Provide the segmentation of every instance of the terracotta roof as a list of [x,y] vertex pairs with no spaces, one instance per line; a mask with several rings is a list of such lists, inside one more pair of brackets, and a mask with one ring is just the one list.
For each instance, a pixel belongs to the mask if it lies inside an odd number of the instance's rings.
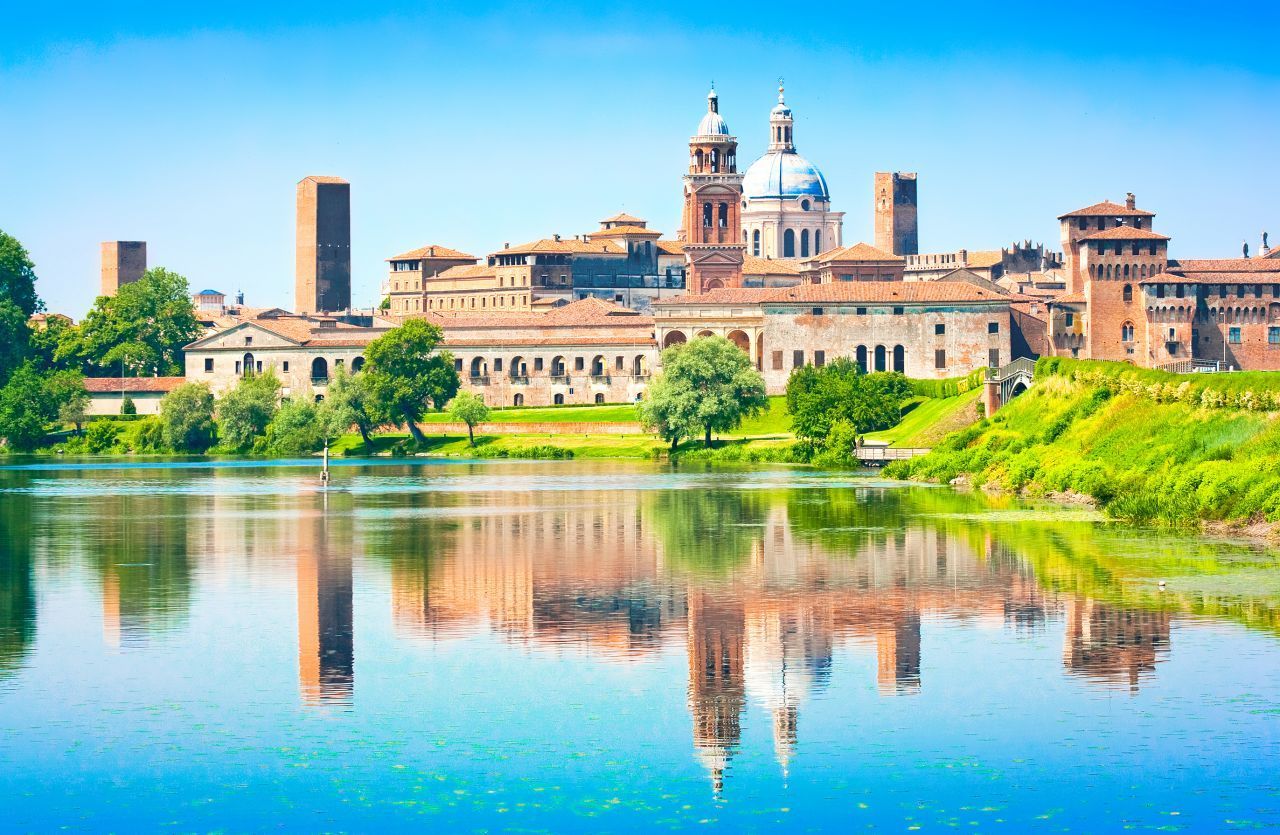
[[496,256],[507,254],[527,254],[550,253],[563,254],[594,253],[625,254],[625,250],[614,242],[609,240],[593,241],[588,242],[574,239],[566,239],[556,240],[552,238],[548,238],[502,249],[491,253]]
[[323,184],[350,184],[347,180],[335,176],[311,175],[303,178],[303,181],[311,181]]
[[780,303],[899,303],[964,302],[1008,302],[1008,296],[968,282],[956,281],[902,282],[852,281],[819,284],[802,284],[794,287],[774,288],[723,288],[700,294],[688,294],[652,302],[656,307],[670,304],[689,305],[716,305]]
[[905,258],[878,249],[865,243],[861,242],[848,247],[834,248],[816,256],[813,260],[822,263],[837,261],[857,261],[896,262],[905,263]]
[[445,279],[492,277],[496,275],[494,268],[484,264],[473,264],[471,265],[456,265],[428,278],[428,284]]
[[684,242],[673,240],[660,240],[655,243],[659,251],[664,253],[678,255],[684,254]]
[[1130,209],[1126,206],[1108,201],[1104,201],[1090,206],[1075,210],[1059,216],[1059,219],[1070,217],[1084,216],[1088,217],[1097,216],[1117,217],[1122,216],[1131,216],[1154,217],[1154,213],[1136,209]]
[[1086,298],[1083,293],[1073,293],[1060,296],[1047,301],[1051,304],[1081,304],[1086,302]]
[[60,320],[67,323],[73,323],[72,318],[64,314],[54,312],[48,313],[40,312],[32,315],[28,321],[35,323],[43,323],[52,320]]
[[1280,282],[1280,266],[1277,266],[1272,272],[1249,271],[1193,272],[1187,275],[1180,270],[1171,269],[1142,280],[1140,284],[1173,283],[1214,284],[1268,284]]
[[1273,248],[1261,255],[1260,257],[1264,259],[1280,259],[1280,247]]
[[122,378],[84,378],[85,389],[90,393],[106,394],[123,392],[130,393],[147,393],[168,392],[188,381],[186,377],[144,377]]
[[476,256],[446,247],[435,245],[428,245],[385,259],[389,261],[412,260],[428,258],[461,259],[477,260]]
[[431,311],[424,316],[447,330],[451,328],[503,328],[508,329],[550,327],[587,326],[653,327],[653,317],[641,315],[633,310],[602,299],[590,297],[552,308],[544,312],[475,313],[469,311],[450,312]]
[[1169,240],[1169,237],[1150,230],[1122,225],[1094,232],[1078,239],[1083,241],[1104,240],[1119,240],[1123,241],[1144,240]]
[[533,336],[507,336],[478,339],[453,338],[446,329],[443,345],[447,348],[490,347],[496,344],[506,347],[522,346],[537,347],[572,344],[576,341],[592,345],[636,345],[653,346],[654,339],[651,332],[638,332],[634,334],[583,332],[575,334],[571,331],[567,333],[549,337]]
[[644,219],[623,212],[601,220],[600,223],[624,223],[628,224],[645,223]]
[[967,251],[966,262],[965,266],[972,268],[987,268],[995,266],[1003,262],[1003,252],[1000,250]]
[[800,261],[793,259],[772,259],[762,258],[750,255],[744,255],[743,259],[742,274],[747,275],[799,275],[801,271]]
[[586,234],[592,239],[599,238],[603,238],[607,239],[616,236],[623,236],[627,235],[636,236],[641,236],[660,237],[661,233],[655,230],[633,225],[620,225],[607,229],[603,229],[594,231]]
[[1233,258],[1235,259],[1187,259],[1169,260],[1169,269],[1185,273],[1211,272],[1220,273],[1264,272],[1275,272],[1280,271],[1280,265],[1270,258],[1256,259]]

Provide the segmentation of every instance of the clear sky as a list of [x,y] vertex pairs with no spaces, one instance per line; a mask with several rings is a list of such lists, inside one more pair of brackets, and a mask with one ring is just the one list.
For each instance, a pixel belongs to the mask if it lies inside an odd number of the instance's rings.
[[713,78],[744,166],[764,150],[777,76],[785,76],[799,150],[825,170],[849,242],[871,239],[870,186],[874,170],[918,171],[922,251],[994,248],[1025,237],[1057,245],[1056,214],[1133,191],[1172,240],[1172,257],[1235,257],[1246,237],[1255,251],[1264,228],[1280,243],[1280,50],[1280,6],[1271,3],[839,4],[524,3],[497,7],[468,3],[382,4],[225,0],[205,7],[127,2],[10,4],[0,26],[0,228],[21,239],[32,253],[49,308],[80,317],[97,293],[99,240],[146,239],[151,263],[187,274],[194,289],[245,290],[249,304],[292,306],[294,184],[306,174],[337,174],[352,181],[354,294],[357,305],[375,303],[388,255],[433,242],[482,255],[510,242],[593,230],[598,219],[624,209],[670,235],[676,231],[687,144]]

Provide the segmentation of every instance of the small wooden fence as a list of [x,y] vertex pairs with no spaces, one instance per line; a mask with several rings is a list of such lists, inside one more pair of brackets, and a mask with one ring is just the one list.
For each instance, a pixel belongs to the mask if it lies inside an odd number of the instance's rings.
[[925,455],[932,450],[925,448],[904,448],[869,446],[863,446],[856,450],[858,460],[861,464],[871,467],[881,467],[892,461],[903,460]]

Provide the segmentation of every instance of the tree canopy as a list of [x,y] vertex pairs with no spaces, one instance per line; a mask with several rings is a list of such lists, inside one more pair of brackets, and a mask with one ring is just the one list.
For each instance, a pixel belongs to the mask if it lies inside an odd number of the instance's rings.
[[366,352],[366,364],[361,373],[368,396],[367,404],[373,417],[380,422],[405,422],[415,441],[422,443],[425,439],[416,423],[429,406],[440,408],[454,397],[460,385],[451,353],[435,350],[444,337],[439,327],[420,319],[411,319],[372,342]]
[[638,408],[642,423],[675,446],[683,439],[701,431],[706,446],[710,446],[713,431],[729,431],[767,406],[764,381],[745,353],[724,337],[710,336],[667,348],[662,354],[662,371],[653,381]]
[[202,334],[189,293],[187,280],[179,274],[158,267],[147,270],[138,281],[121,286],[115,295],[100,297],[73,334],[59,345],[56,356],[57,360],[76,363],[90,376],[118,376],[123,368],[124,376],[162,375],[176,376],[184,373],[183,348]]
[[322,440],[332,440],[348,430],[352,425],[356,426],[366,447],[371,447],[371,433],[377,424],[370,410],[371,397],[368,390],[367,377],[364,372],[349,374],[340,366],[329,383],[319,412]]
[[218,432],[221,445],[240,451],[249,449],[260,436],[264,436],[268,427],[276,413],[280,401],[281,383],[272,371],[260,374],[251,374],[241,378],[234,387],[223,395],[217,403]]
[[859,365],[848,359],[840,358],[820,368],[805,366],[795,370],[788,381],[786,393],[787,408],[792,417],[792,428],[797,437],[819,445],[823,444],[837,424],[848,423],[857,434],[889,428],[901,420],[901,403],[912,395],[911,385],[902,374],[894,372],[863,373]]
[[203,452],[212,445],[214,429],[213,419],[214,397],[206,384],[192,382],[181,385],[166,394],[160,403],[160,419],[165,445],[178,452]]
[[488,419],[490,410],[481,396],[471,392],[461,392],[448,404],[448,411],[453,420],[467,424],[470,446],[475,446],[474,435],[474,426]]
[[24,452],[34,449],[44,440],[47,424],[56,416],[57,404],[47,385],[47,379],[39,373],[34,364],[28,362],[18,367],[11,375],[6,385],[0,389],[0,435],[13,450]]
[[36,293],[34,265],[25,249],[17,239],[0,230],[0,386],[4,384],[27,357],[30,334],[28,319],[44,307]]

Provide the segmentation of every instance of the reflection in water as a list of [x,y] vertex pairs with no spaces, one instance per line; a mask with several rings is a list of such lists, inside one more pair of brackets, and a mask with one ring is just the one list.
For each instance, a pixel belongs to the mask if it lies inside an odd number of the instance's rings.
[[[146,651],[148,638],[186,624],[198,598],[219,584],[240,589],[266,577],[296,592],[297,675],[303,705],[351,705],[355,683],[355,584],[373,576],[396,640],[443,644],[484,635],[530,653],[524,663],[550,663],[563,652],[633,671],[670,653],[684,653],[688,680],[663,680],[671,695],[683,688],[691,736],[681,736],[682,757],[691,752],[720,796],[758,717],[771,729],[773,759],[784,778],[804,762],[806,744],[823,742],[820,722],[806,729],[805,714],[818,700],[833,698],[841,665],[851,668],[872,695],[923,699],[947,685],[925,639],[957,625],[1004,631],[1032,646],[1050,630],[1063,629],[1061,673],[1076,688],[1138,693],[1169,657],[1172,623],[1188,614],[1209,611],[1276,632],[1275,597],[1158,592],[1133,578],[1195,564],[1207,546],[1197,540],[1143,539],[1089,522],[1001,521],[996,500],[942,490],[849,486],[741,484],[731,476],[668,473],[669,486],[610,490],[433,489],[429,473],[390,466],[343,474],[347,488],[318,493],[308,477],[217,470],[42,474],[38,477],[0,471],[0,679],[19,677],[36,636],[37,578],[84,569],[100,599],[107,643]],[[1229,589],[1230,564],[1212,563]],[[466,475],[498,472],[487,466],[459,471]],[[525,471],[513,466],[505,475],[518,483]]]

